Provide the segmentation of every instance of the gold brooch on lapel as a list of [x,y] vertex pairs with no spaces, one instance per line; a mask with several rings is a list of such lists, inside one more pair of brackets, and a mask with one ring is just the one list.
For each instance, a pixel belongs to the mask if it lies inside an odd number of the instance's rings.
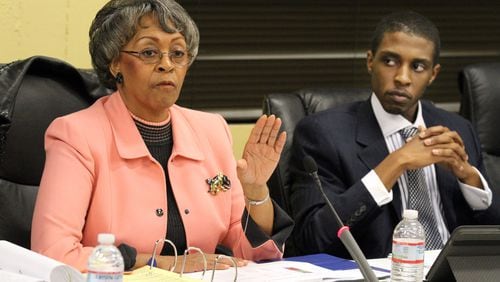
[[215,177],[209,178],[206,180],[209,186],[209,188],[208,192],[212,194],[212,195],[216,195],[218,191],[224,191],[224,192],[230,189],[230,185],[231,185],[230,181],[228,177],[219,172]]

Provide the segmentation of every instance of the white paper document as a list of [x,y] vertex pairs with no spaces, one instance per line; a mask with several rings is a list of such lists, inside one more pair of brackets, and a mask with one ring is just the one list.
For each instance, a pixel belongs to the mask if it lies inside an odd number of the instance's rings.
[[[254,281],[271,282],[271,281],[302,282],[333,281],[358,280],[364,278],[358,269],[342,270],[332,270],[314,265],[314,264],[303,262],[287,261],[286,260],[266,263],[250,263],[249,265],[237,268],[237,281],[246,282]],[[228,281],[234,281],[235,275],[235,268],[231,268],[226,270],[219,270],[215,271],[214,281],[223,282]],[[384,278],[388,276],[388,272],[375,271],[376,276],[380,278]],[[206,272],[203,281],[211,281],[212,270]],[[201,279],[201,272],[194,273],[186,274],[186,276]]]
[[[428,250],[430,251],[425,251],[424,258],[424,275],[425,277],[439,254],[441,250]],[[368,260],[369,264],[373,267],[376,267],[384,269],[390,270],[392,265],[390,258],[382,258],[378,259],[372,259]]]
[[85,280],[83,275],[77,270],[72,267],[37,253],[14,244],[4,240],[0,240],[0,281],[5,282],[15,282],[19,281],[28,282],[81,282]]

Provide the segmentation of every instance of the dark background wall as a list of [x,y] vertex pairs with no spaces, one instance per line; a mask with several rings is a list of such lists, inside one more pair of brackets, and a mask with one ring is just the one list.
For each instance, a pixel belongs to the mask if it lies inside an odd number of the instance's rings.
[[194,108],[208,110],[234,109],[239,110],[260,109],[263,95],[267,93],[286,92],[305,87],[330,85],[364,87],[369,87],[365,64],[366,51],[369,47],[371,33],[381,16],[396,10],[409,9],[422,13],[435,22],[441,32],[442,46],[441,60],[442,70],[437,80],[428,91],[427,98],[436,102],[458,104],[459,98],[456,80],[458,71],[467,64],[500,60],[500,1],[427,1],[370,1],[366,0],[350,1],[316,0],[185,0],[180,2],[188,11],[197,23],[201,33],[201,41],[199,57],[192,67],[185,82],[180,104]]

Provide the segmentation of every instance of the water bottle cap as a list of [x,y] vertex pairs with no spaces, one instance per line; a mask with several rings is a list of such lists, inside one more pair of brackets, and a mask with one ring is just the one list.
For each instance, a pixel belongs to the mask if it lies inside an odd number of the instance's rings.
[[111,245],[114,243],[115,239],[115,238],[114,234],[105,233],[101,233],[99,234],[98,235],[98,240],[99,244],[107,245]]
[[403,211],[403,218],[410,219],[418,219],[418,212],[417,210],[413,210],[407,209]]

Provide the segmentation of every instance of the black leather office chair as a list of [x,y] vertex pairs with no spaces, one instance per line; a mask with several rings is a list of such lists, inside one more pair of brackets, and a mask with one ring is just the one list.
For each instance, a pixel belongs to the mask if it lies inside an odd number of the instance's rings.
[[[282,119],[282,130],[287,131],[287,140],[278,165],[268,182],[270,194],[274,201],[280,205],[288,214],[292,215],[292,211],[288,200],[291,186],[289,163],[291,156],[291,147],[296,124],[305,116],[345,103],[367,99],[372,91],[368,89],[356,89],[329,87],[323,87],[321,88],[310,88],[302,89],[292,93],[279,93],[266,95],[264,99],[263,113],[268,114],[273,114]],[[292,234],[285,249],[285,256],[301,255],[294,249],[293,234]]]
[[0,69],[0,240],[7,240],[27,248],[30,248],[30,237],[32,214],[45,159],[44,144],[44,133],[51,121],[57,117],[88,107],[98,97],[107,94],[107,90],[100,85],[94,73],[90,71],[79,71],[66,63],[58,60],[46,57],[32,57],[27,59],[3,65]]
[[497,193],[500,193],[500,126],[497,124],[500,119],[500,61],[493,63],[485,63],[470,65],[460,71],[458,79],[461,96],[460,114],[471,121],[477,132],[480,140],[483,154],[484,162],[489,178],[492,189],[496,189]]

